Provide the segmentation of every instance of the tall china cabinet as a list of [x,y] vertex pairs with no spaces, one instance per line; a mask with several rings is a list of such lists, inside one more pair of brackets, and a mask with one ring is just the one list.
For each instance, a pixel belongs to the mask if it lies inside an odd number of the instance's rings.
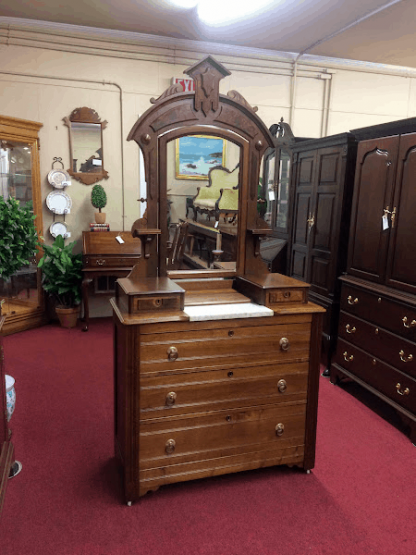
[[[157,99],[135,124],[128,138],[135,141],[143,151],[147,186],[147,228],[133,226],[133,233],[141,242],[147,278],[140,277],[137,265],[128,277],[119,279],[113,300],[115,356],[115,447],[124,478],[124,497],[128,504],[162,485],[274,465],[297,466],[307,471],[314,467],[322,308],[307,301],[307,284],[278,274],[270,274],[260,256],[260,238],[270,233],[270,227],[258,216],[257,205],[260,163],[265,150],[274,145],[269,131],[246,100],[236,90],[220,96],[219,81],[231,73],[210,56],[185,71],[195,82],[195,92],[182,92],[180,87],[173,85]],[[168,269],[171,256],[167,220],[167,191],[172,185],[167,176],[174,166],[176,138],[202,137],[223,140],[229,162],[235,169],[236,147],[239,161],[238,212],[230,221],[210,222],[208,216],[199,215],[192,228],[184,215],[178,218],[183,240],[193,242],[193,229],[215,229],[220,235],[224,225],[237,225],[235,259],[222,264],[221,250],[216,245],[212,267]],[[219,147],[205,156],[192,151],[179,160],[180,172],[203,173],[218,156]],[[170,213],[185,214],[186,195]],[[180,181],[177,188],[188,186]]]
[[340,297],[340,284],[337,278],[346,270],[348,232],[349,228],[356,156],[356,140],[350,132],[322,138],[305,141],[292,147],[293,157],[292,180],[293,198],[292,234],[290,248],[289,276],[310,283],[309,299],[325,308],[322,338],[322,362],[325,367],[324,375],[328,375],[332,356],[335,350],[336,344]]
[[261,242],[261,257],[268,267],[269,271],[287,274],[287,269],[293,202],[293,190],[291,182],[292,147],[296,144],[307,139],[295,137],[289,125],[281,118],[280,122],[271,126],[269,130],[274,138],[274,147],[267,150],[264,156],[262,184],[262,194],[258,206],[259,212],[272,229],[272,235]]
[[13,445],[11,441],[11,432],[8,426],[6,407],[5,374],[3,344],[2,339],[5,316],[0,316],[0,516],[2,510],[10,471],[13,461]]
[[404,430],[416,445],[416,217],[416,118],[351,131],[359,139],[346,275],[342,276],[341,309],[336,354],[331,369],[331,380],[334,384],[343,378],[350,378],[374,394],[394,409],[404,424]]
[[[22,205],[31,201],[33,205],[33,211],[36,216],[35,223],[39,236],[43,235],[41,190],[39,163],[39,141],[38,134],[42,124],[34,122],[10,117],[0,116],[0,194],[6,199],[11,196],[19,200]],[[37,268],[37,260],[41,254],[34,252],[29,264],[21,268],[7,281],[0,278],[0,300],[5,299],[1,313],[7,316],[3,328],[4,335],[39,326],[47,322],[40,279],[40,272]]]

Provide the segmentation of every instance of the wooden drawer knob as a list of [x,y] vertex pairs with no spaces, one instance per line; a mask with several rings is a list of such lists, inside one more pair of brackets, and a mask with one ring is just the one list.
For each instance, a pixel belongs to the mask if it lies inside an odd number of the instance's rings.
[[166,442],[165,446],[165,450],[167,454],[171,454],[175,451],[176,443],[174,439],[170,439]]
[[169,347],[167,351],[168,359],[171,361],[175,361],[178,357],[178,351],[176,347],[172,346],[170,347]]
[[282,436],[284,432],[284,424],[282,423],[278,423],[275,427],[275,432],[278,437]]
[[279,380],[277,386],[280,393],[284,393],[286,391],[287,387],[287,383],[284,379],[280,379],[282,380]]
[[347,297],[347,301],[349,305],[353,305],[358,304],[359,301],[358,298],[353,299],[353,298],[351,295]]
[[281,350],[286,351],[288,350],[290,346],[290,342],[289,342],[288,338],[284,337],[282,338],[281,338],[279,343],[280,345]]
[[169,392],[166,397],[166,404],[167,406],[171,406],[175,403],[177,396],[178,395],[174,392]]

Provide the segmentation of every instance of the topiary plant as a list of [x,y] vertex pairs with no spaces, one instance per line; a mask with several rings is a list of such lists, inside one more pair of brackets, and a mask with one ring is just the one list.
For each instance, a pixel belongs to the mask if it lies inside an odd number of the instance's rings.
[[0,195],[0,277],[6,280],[24,265],[29,264],[30,260],[34,255],[39,244],[39,239],[34,221],[36,217],[33,213],[33,207],[31,202],[27,202],[24,207],[20,206],[20,202],[12,197],[10,197],[6,200]]
[[91,201],[93,206],[98,209],[101,214],[102,207],[103,208],[106,206],[107,202],[107,197],[104,188],[100,185],[98,184],[93,186],[91,193]]

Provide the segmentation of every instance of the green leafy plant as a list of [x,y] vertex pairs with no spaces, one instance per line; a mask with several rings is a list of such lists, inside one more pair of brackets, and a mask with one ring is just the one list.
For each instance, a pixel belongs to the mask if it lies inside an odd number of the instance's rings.
[[76,242],[73,242],[65,246],[63,235],[58,235],[51,246],[43,245],[44,255],[38,263],[38,267],[42,269],[42,286],[45,291],[55,298],[57,305],[66,308],[73,308],[81,302],[82,262],[82,254],[73,254],[72,250]]
[[91,201],[93,206],[98,209],[101,214],[102,207],[103,208],[106,206],[107,202],[107,197],[104,188],[100,185],[98,184],[93,186],[91,193]]
[[39,244],[39,239],[34,221],[36,217],[33,213],[33,207],[31,202],[27,202],[22,208],[19,201],[11,197],[6,200],[0,195],[0,277],[6,280],[24,265],[29,264],[30,260],[34,255]]

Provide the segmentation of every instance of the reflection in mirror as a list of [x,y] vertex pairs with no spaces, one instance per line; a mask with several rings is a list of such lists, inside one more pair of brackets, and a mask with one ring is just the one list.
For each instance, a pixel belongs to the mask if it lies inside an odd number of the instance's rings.
[[73,147],[72,171],[85,173],[92,172],[102,171],[102,155],[101,132],[101,124],[71,122],[71,128]]
[[207,136],[187,136],[168,142],[167,151],[168,237],[168,269],[194,270],[199,269],[235,270],[237,259],[239,196],[240,190],[240,146],[219,137]]
[[[7,199],[11,197],[17,199],[22,207],[32,201],[32,158],[31,147],[27,144],[9,140],[0,140],[0,195]],[[8,280],[0,279],[0,298],[5,300],[2,310],[3,314],[7,314],[23,312],[28,307],[34,307],[38,306],[37,273],[36,252],[34,251],[30,264],[23,266],[12,275]]]
[[288,202],[289,198],[289,186],[290,164],[290,153],[282,148],[280,154],[280,159],[278,171],[277,196],[276,218],[275,227],[280,229],[283,231],[288,231],[288,216],[289,206]]

